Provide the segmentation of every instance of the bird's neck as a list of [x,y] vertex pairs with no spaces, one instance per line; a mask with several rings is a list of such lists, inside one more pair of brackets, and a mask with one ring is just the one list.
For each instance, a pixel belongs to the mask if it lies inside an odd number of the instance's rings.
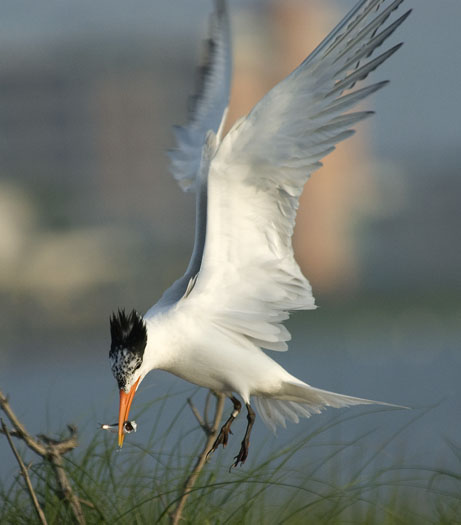
[[147,345],[144,353],[143,364],[146,373],[151,370],[156,369],[169,370],[176,359],[177,344],[175,342],[175,331],[174,322],[168,311],[154,316],[146,320],[147,334]]

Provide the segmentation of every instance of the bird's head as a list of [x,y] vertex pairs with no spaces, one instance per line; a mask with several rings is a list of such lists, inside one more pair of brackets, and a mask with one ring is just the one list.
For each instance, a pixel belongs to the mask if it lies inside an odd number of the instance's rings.
[[127,316],[124,310],[118,310],[118,313],[112,315],[110,319],[111,339],[111,347],[109,355],[112,371],[120,390],[120,400],[118,434],[118,441],[120,448],[123,444],[124,436],[123,429],[124,423],[128,420],[130,408],[134,395],[144,375],[142,369],[143,357],[147,342],[147,331],[145,323],[141,315],[134,310]]

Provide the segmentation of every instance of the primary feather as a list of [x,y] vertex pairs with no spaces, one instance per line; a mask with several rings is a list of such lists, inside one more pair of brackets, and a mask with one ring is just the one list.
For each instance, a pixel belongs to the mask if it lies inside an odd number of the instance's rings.
[[189,100],[189,120],[186,126],[179,126],[175,128],[176,148],[169,152],[172,173],[182,189],[186,191],[196,189],[196,178],[199,173],[202,149],[208,130],[218,133],[229,102],[232,67],[230,34],[228,18],[224,0],[217,0],[216,8],[210,19],[209,37],[205,44],[205,56],[203,62],[198,71],[198,83],[196,92]]

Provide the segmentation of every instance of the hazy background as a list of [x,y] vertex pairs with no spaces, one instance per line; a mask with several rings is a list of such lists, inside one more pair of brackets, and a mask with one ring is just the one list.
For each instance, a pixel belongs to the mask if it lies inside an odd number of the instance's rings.
[[[184,272],[193,241],[194,211],[193,195],[181,193],[169,173],[165,150],[173,146],[171,125],[186,122],[187,97],[193,90],[195,69],[210,10],[211,1],[43,1],[5,0],[0,1],[0,384],[31,431],[58,430],[64,422],[86,423],[90,435],[98,422],[116,419],[118,397],[107,359],[109,347],[108,317],[118,306],[146,311],[170,283]],[[408,443],[419,442],[422,456],[434,453],[446,437],[459,443],[460,421],[461,247],[459,242],[461,181],[458,157],[461,134],[459,93],[461,82],[461,3],[456,0],[406,0],[415,11],[391,40],[406,45],[372,76],[373,81],[391,78],[392,84],[366,102],[366,108],[378,111],[374,118],[357,126],[358,134],[340,146],[305,188],[295,238],[296,255],[312,285],[320,310],[297,315],[290,325],[295,337],[291,353],[273,356],[312,384],[337,391],[420,407],[440,403],[405,438]],[[231,119],[244,114],[273,85],[298,64],[355,2],[347,1],[238,1],[231,4],[235,59],[235,73],[231,105]],[[144,382],[135,405],[168,391],[187,389],[187,384],[158,372]],[[379,421],[385,431],[405,423],[415,413],[389,413],[372,422],[362,418],[365,429]],[[140,421],[140,431],[156,416],[153,410]],[[256,432],[266,435],[261,424]]]

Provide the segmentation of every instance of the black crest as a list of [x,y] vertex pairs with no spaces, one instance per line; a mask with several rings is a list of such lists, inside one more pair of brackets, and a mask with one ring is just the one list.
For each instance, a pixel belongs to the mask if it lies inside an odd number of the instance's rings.
[[142,317],[134,310],[127,316],[124,310],[119,309],[117,314],[113,313],[110,319],[111,340],[110,358],[119,351],[125,349],[132,353],[142,360],[147,341],[147,331],[145,323]]

